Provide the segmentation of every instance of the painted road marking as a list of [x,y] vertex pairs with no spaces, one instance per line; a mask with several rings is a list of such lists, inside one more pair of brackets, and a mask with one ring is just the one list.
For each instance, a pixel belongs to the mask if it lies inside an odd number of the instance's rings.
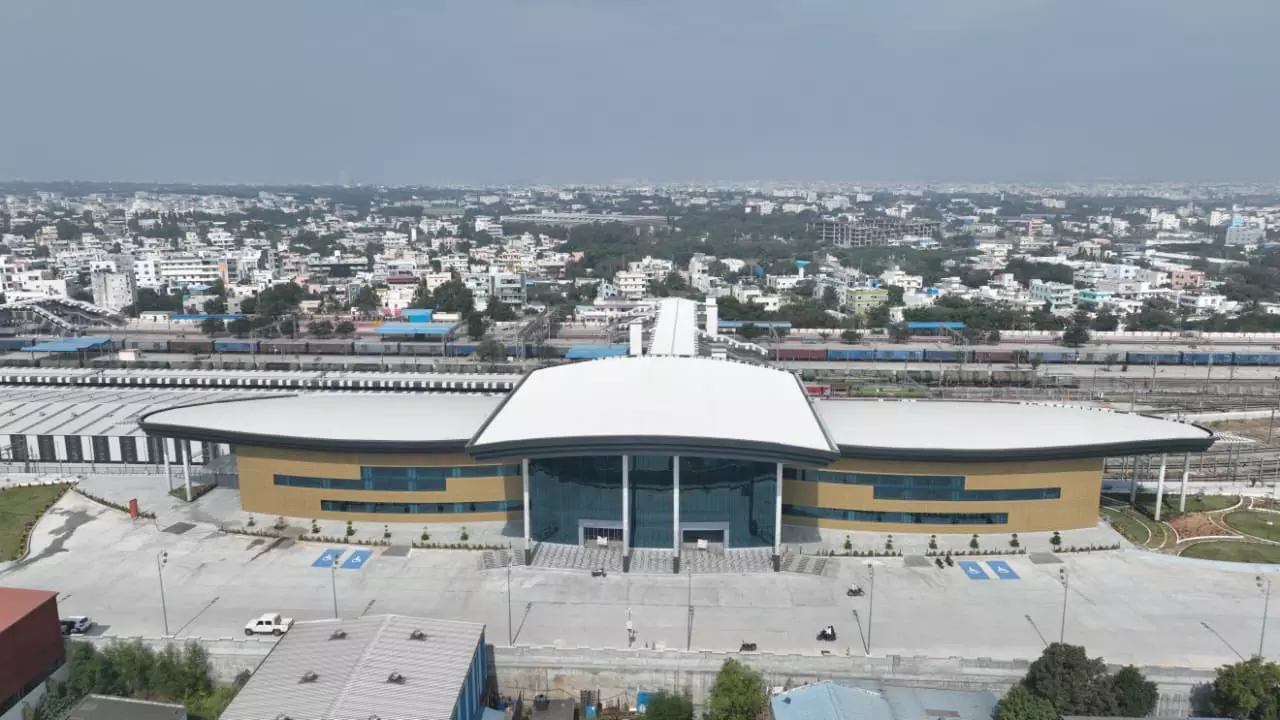
[[312,562],[312,567],[327,568],[331,567],[333,563],[341,557],[345,550],[338,548],[331,548],[325,550],[316,561]]
[[342,563],[341,568],[346,569],[353,569],[357,570],[361,569],[372,555],[372,550],[354,550],[344,563]]
[[1018,575],[1007,562],[1001,561],[988,561],[987,564],[1000,580],[1016,580],[1020,579]]
[[971,561],[962,561],[957,564],[966,574],[971,580],[987,580],[990,578],[979,563]]

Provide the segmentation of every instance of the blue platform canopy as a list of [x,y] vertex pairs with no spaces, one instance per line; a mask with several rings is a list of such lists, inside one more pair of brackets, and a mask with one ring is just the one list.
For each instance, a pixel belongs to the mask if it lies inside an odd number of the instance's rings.
[[624,344],[585,344],[571,346],[564,357],[570,360],[584,360],[626,356],[628,352],[628,346]]
[[759,328],[790,329],[793,325],[788,321],[768,321],[764,320],[752,321],[732,321],[720,320],[717,325],[721,329],[739,329],[747,325],[752,325]]
[[449,323],[403,322],[388,322],[375,328],[375,334],[382,335],[410,335],[443,336],[452,331],[455,326]]
[[22,351],[37,352],[77,352],[101,347],[110,343],[111,338],[95,337],[73,337],[55,340],[21,348]]
[[406,322],[413,323],[427,323],[431,321],[434,313],[433,309],[409,308],[401,311],[401,316]]
[[967,326],[962,322],[935,322],[913,321],[905,323],[907,329],[916,330],[962,330]]
[[237,319],[245,318],[246,316],[242,314],[217,314],[213,315],[203,314],[184,314],[180,315],[171,315],[169,320],[176,321],[203,321],[207,319],[217,319],[225,321],[233,321]]

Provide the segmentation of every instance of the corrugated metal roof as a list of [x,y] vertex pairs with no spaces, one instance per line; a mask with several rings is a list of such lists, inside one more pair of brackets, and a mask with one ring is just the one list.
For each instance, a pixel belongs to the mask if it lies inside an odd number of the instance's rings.
[[960,691],[887,685],[882,687],[882,693],[889,706],[894,720],[990,720],[998,699],[994,694],[986,691]]
[[[388,615],[346,620],[329,620],[298,623],[283,637],[221,716],[222,720],[277,720],[281,715],[300,720],[366,720],[374,715],[383,720],[449,720],[475,653],[483,639],[483,624]],[[403,676],[403,684],[387,681],[393,671]],[[427,635],[422,641],[410,638],[415,629]],[[347,633],[344,639],[330,639],[337,629]],[[316,674],[311,682],[300,681],[307,672]]]
[[0,630],[6,629],[32,612],[51,599],[57,597],[55,592],[42,590],[18,588],[0,587]]
[[894,720],[888,702],[878,693],[869,690],[847,687],[827,681],[802,687],[773,696],[771,702],[774,720],[842,720],[852,718],[859,720]]
[[684,298],[664,298],[659,304],[657,317],[651,337],[648,355],[691,357],[697,355],[697,315],[698,303]]

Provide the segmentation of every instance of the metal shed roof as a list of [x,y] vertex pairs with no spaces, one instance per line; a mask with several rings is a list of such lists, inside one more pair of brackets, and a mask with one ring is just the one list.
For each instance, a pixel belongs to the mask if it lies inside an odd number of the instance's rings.
[[796,376],[774,369],[715,359],[646,356],[600,360],[538,370],[525,377],[467,448],[475,458],[488,459],[594,454],[682,454],[751,459],[769,462],[824,463],[837,458],[837,452],[810,405]]
[[843,457],[929,461],[979,461],[1083,458],[1170,452],[1201,452],[1213,444],[1213,432],[1199,426],[1135,414],[1074,406],[981,402],[820,400],[813,403]]
[[[393,719],[450,720],[467,672],[484,635],[484,626],[475,623],[386,615],[347,620],[327,620],[296,623],[272,650],[221,716],[222,720],[275,720],[283,716],[303,720],[366,720],[371,717]],[[393,671],[404,677],[404,683],[387,682]],[[312,682],[299,682],[307,672],[316,674]],[[425,633],[425,639],[411,639],[414,629]],[[346,632],[345,638],[332,638],[337,629]]]

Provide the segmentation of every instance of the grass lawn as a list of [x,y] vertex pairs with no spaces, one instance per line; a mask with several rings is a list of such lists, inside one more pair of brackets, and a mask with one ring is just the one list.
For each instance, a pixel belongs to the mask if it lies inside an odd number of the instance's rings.
[[1114,529],[1131,542],[1140,546],[1146,546],[1151,539],[1158,541],[1159,537],[1158,533],[1151,533],[1148,525],[1131,515],[1118,509],[1108,508],[1103,508],[1102,513],[1112,525]]
[[[1209,495],[1199,496],[1188,494],[1186,504],[1186,512],[1207,512],[1226,509],[1238,503],[1240,497],[1232,495]],[[1178,510],[1179,498],[1176,493],[1167,492],[1171,488],[1166,484],[1166,492],[1162,500],[1163,509],[1161,515],[1162,520],[1170,519],[1180,514]],[[1154,517],[1155,501],[1155,494],[1138,494],[1136,506],[1139,511],[1148,517]],[[1128,493],[1108,493],[1105,497],[1118,503],[1128,504]]]
[[1224,520],[1231,527],[1244,534],[1268,540],[1280,541],[1280,514],[1254,511],[1233,511],[1225,516]]
[[1187,557],[1216,560],[1252,563],[1280,563],[1280,546],[1236,541],[1208,541],[1189,546],[1180,555]]
[[21,556],[23,551],[24,530],[27,524],[42,515],[46,507],[60,497],[68,486],[64,484],[20,487],[0,490],[0,560],[13,560]]

